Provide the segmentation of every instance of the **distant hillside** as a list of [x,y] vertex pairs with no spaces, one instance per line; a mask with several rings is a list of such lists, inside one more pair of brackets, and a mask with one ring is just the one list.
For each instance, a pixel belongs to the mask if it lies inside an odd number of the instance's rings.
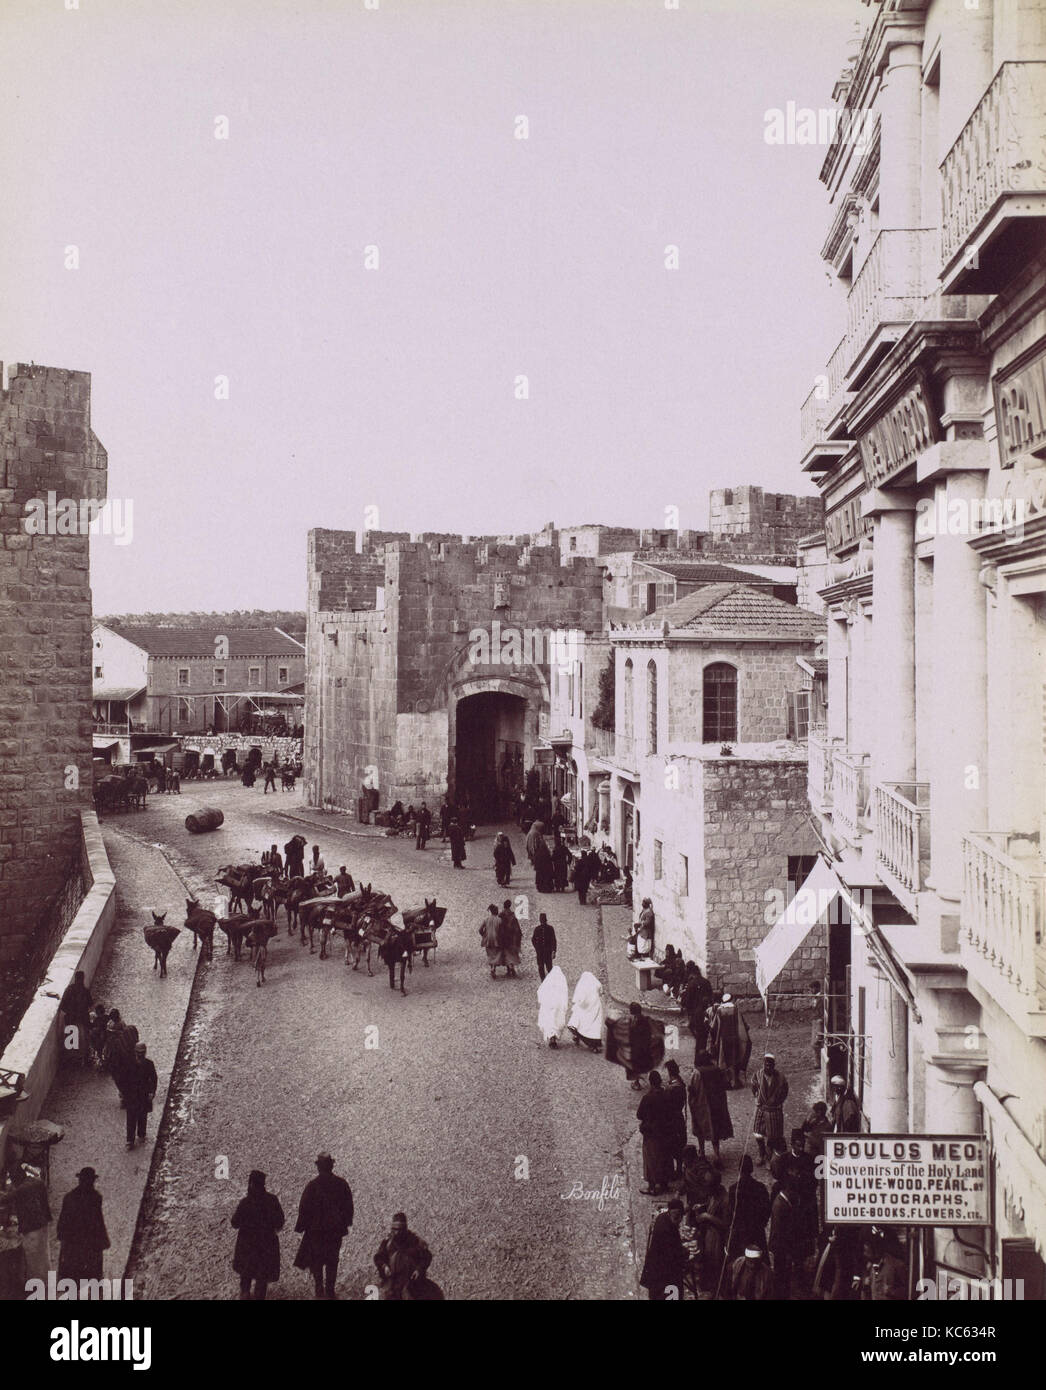
[[277,611],[249,610],[226,612],[147,613],[96,615],[95,620],[103,624],[130,627],[155,627],[190,628],[203,625],[209,628],[249,629],[267,627],[276,627],[304,642],[306,629],[306,615],[304,611]]

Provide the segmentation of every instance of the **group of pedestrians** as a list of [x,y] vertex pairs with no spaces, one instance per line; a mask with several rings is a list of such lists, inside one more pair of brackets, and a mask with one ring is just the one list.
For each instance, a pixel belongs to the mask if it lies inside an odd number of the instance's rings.
[[[355,1212],[350,1184],[334,1172],[334,1158],[324,1151],[316,1159],[317,1176],[305,1185],[299,1203],[295,1232],[302,1236],[293,1264],[311,1275],[317,1300],[334,1300],[342,1243],[352,1226]],[[280,1278],[279,1234],[286,1221],[279,1199],[266,1188],[266,1173],[256,1169],[249,1174],[247,1193],[237,1206],[230,1223],[237,1232],[232,1266],[240,1281],[240,1299],[264,1300],[268,1286]],[[441,1300],[443,1291],[426,1276],[433,1257],[426,1243],[409,1229],[404,1212],[394,1214],[389,1232],[373,1258],[383,1299],[397,1300]]]
[[147,1054],[147,1045],[140,1041],[137,1028],[124,1022],[117,1008],[109,1009],[100,1002],[94,1002],[82,970],[77,970],[71,983],[63,993],[59,1007],[65,1052],[76,1065],[92,1065],[107,1072],[114,1082],[125,1114],[126,1146],[129,1151],[146,1138],[147,1117],[152,1108],[158,1082],[155,1066]]

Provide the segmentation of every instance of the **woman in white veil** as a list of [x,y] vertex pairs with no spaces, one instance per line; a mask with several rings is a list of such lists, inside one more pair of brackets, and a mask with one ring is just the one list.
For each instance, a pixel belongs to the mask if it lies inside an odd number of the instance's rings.
[[602,1047],[604,1020],[604,1009],[601,983],[590,971],[582,973],[574,989],[572,1010],[567,1026],[573,1035],[577,1046],[583,1044],[593,1051],[599,1051]]
[[539,1005],[538,1020],[538,1027],[549,1047],[554,1049],[558,1048],[558,1036],[565,1024],[568,1010],[569,990],[566,978],[559,966],[554,964],[538,988],[537,995]]

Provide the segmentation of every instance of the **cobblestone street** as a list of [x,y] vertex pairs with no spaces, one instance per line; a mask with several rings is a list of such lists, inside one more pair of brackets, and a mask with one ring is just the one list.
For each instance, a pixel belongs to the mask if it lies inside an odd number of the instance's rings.
[[[579,1183],[590,1193],[623,1172],[622,1146],[634,1127],[633,1099],[620,1070],[572,1047],[554,1053],[541,1044],[536,1026],[536,966],[526,938],[523,979],[490,981],[477,935],[486,903],[500,898],[490,861],[491,834],[469,844],[466,869],[455,872],[437,838],[421,856],[410,841],[341,831],[318,817],[316,834],[287,817],[292,798],[270,799],[231,783],[209,786],[199,799],[222,806],[226,824],[213,836],[191,836],[182,824],[197,796],[150,797],[147,812],[108,823],[169,846],[175,863],[208,880],[222,863],[256,859],[263,848],[302,830],[333,866],[390,891],[401,907],[435,896],[448,908],[433,966],[408,975],[408,997],[390,991],[385,973],[351,972],[340,953],[323,962],[282,929],[270,947],[266,985],[258,990],[251,967],[217,951],[212,966],[201,966],[145,1218],[130,1267],[137,1298],[233,1296],[231,1213],[253,1167],[263,1168],[289,1219],[282,1241],[282,1278],[271,1297],[311,1298],[310,1278],[293,1267],[295,1205],[318,1151],[328,1148],[355,1191],[357,1220],[343,1249],[339,1294],[361,1298],[373,1277],[371,1259],[394,1211],[401,1207],[435,1252],[432,1275],[451,1298],[584,1299],[628,1298],[634,1289],[625,1188],[605,1203],[563,1197]],[[511,889],[528,895],[532,921],[544,909],[558,930],[560,963],[572,983],[585,968],[599,970],[598,910],[579,908],[575,895],[537,897],[528,865]],[[183,935],[171,955],[169,980],[150,982],[156,993],[176,989],[192,962],[191,940]],[[181,920],[181,903],[172,893],[171,920]],[[526,861],[517,833],[516,858]]]

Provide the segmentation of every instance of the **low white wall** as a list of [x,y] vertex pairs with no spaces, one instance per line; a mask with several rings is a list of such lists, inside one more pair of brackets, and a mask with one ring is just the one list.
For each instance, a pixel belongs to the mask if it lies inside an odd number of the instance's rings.
[[28,1096],[0,1126],[0,1156],[4,1155],[8,1130],[40,1117],[60,1062],[59,1001],[77,970],[83,970],[89,986],[116,914],[116,881],[107,857],[95,812],[81,809],[82,849],[87,891],[80,908],[55,951],[40,984],[0,1062],[0,1067],[25,1073]]

